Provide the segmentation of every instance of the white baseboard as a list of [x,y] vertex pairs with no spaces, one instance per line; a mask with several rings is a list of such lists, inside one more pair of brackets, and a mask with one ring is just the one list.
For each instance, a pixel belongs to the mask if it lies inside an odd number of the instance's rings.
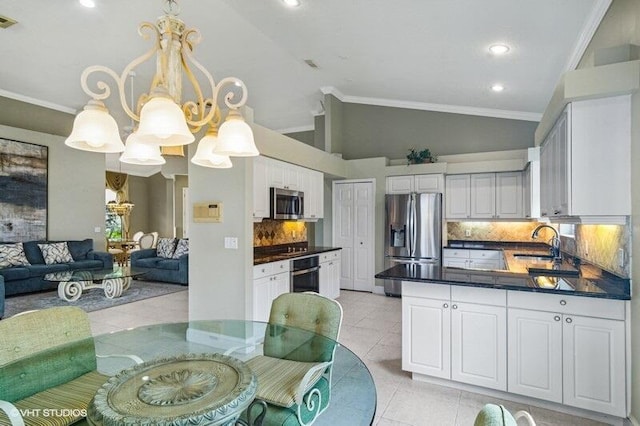
[[632,415],[630,415],[628,419],[629,419],[630,423],[634,426],[640,426],[640,422]]

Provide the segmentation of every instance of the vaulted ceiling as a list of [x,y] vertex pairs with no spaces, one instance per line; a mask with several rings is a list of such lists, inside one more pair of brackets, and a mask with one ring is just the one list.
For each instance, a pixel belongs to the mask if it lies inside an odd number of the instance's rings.
[[[350,102],[390,105],[536,120],[543,111],[562,73],[574,67],[611,0],[302,0],[297,8],[286,7],[281,0],[180,0],[181,18],[189,27],[201,30],[203,40],[195,49],[195,56],[217,79],[235,75],[246,83],[256,122],[271,129],[285,131],[311,129],[314,113],[321,111],[322,90]],[[97,64],[105,65],[120,73],[131,60],[145,52],[150,45],[136,33],[139,22],[153,21],[163,13],[163,0],[96,0],[96,8],[87,9],[74,0],[4,0],[0,5],[0,14],[18,20],[18,24],[0,31],[0,94],[71,112],[81,109],[88,99],[78,84],[84,67]],[[139,68],[134,83],[135,92],[147,91],[155,64]],[[114,98],[107,104],[122,126],[129,124]],[[492,56],[487,48],[496,43],[506,43],[511,49],[506,55]],[[506,89],[498,94],[490,89],[497,82]],[[318,68],[311,68],[304,60],[312,60]]]

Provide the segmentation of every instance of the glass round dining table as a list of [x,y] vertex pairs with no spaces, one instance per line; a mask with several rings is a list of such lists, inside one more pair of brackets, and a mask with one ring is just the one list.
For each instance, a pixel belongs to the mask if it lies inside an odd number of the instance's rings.
[[[237,320],[208,320],[145,326],[101,335],[94,337],[95,348],[98,355],[124,354],[137,356],[144,361],[143,365],[197,354],[209,358],[213,356],[226,355],[242,363],[254,357],[263,354],[263,344],[266,334],[273,335],[287,333],[285,352],[293,352],[308,351],[326,343],[326,338],[308,331],[297,328],[260,322]],[[335,354],[333,362],[329,404],[327,409],[317,417],[313,425],[371,425],[374,419],[377,397],[374,381],[368,369],[359,357],[346,347],[337,342],[332,342],[335,346]],[[126,358],[98,357],[98,371],[116,377],[130,375],[130,371],[136,369],[131,360]],[[265,425],[269,423],[265,418]]]

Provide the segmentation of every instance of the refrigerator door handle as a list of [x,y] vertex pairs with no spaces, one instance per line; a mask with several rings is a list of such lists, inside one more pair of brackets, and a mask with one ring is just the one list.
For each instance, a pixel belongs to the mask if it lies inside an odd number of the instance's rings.
[[415,257],[416,245],[417,233],[416,224],[417,218],[416,209],[415,194],[411,194],[410,214],[411,232],[410,230],[411,248],[410,255]]
[[412,249],[412,221],[411,211],[412,201],[410,195],[408,200],[407,217],[406,224],[408,232],[406,236],[407,244],[408,254],[411,255]]

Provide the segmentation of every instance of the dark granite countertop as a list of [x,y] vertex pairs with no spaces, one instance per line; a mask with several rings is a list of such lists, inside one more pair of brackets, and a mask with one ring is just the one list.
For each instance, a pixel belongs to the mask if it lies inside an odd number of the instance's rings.
[[296,246],[294,251],[286,251],[286,247],[283,251],[272,250],[254,252],[254,265],[262,264],[272,262],[306,257],[330,251],[341,250],[341,248],[337,247],[309,246]]
[[[507,270],[493,270],[467,269],[424,264],[399,264],[375,275],[376,278],[467,286],[550,293],[624,300],[630,300],[630,279],[621,278],[588,263],[574,264],[575,259],[569,256],[563,261],[561,275],[556,276],[552,269],[529,274],[526,267],[533,265],[521,260],[515,261],[513,253],[548,254],[548,246],[523,243],[489,243],[475,242],[465,245],[454,245],[450,242],[447,248],[491,249],[504,251]],[[571,269],[576,269],[579,275],[571,276],[564,274]],[[538,263],[532,266],[539,267]]]

